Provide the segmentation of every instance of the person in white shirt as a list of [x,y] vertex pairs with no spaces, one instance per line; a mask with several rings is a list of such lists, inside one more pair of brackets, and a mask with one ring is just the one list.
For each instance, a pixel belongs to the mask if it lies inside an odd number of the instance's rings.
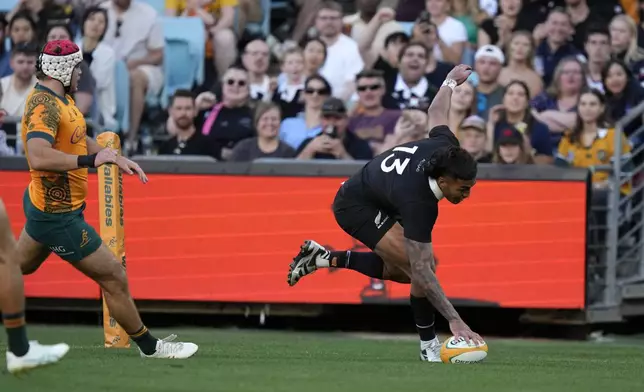
[[324,1],[321,6],[316,16],[315,27],[321,39],[327,46],[327,55],[325,63],[320,72],[331,85],[333,96],[346,101],[353,93],[355,89],[354,83],[355,77],[364,67],[364,65],[357,43],[352,39],[342,33],[342,25],[343,10],[340,4],[334,1]]
[[36,62],[38,55],[38,48],[32,45],[19,45],[14,47],[11,54],[10,65],[14,73],[0,79],[1,92],[0,107],[5,111],[8,116],[22,117],[26,100],[30,92],[37,82],[35,75],[36,71]]
[[467,31],[465,25],[461,22],[449,15],[449,9],[450,5],[448,0],[426,0],[426,10],[430,14],[431,20],[438,28],[438,43],[434,48],[434,56],[437,60],[449,62],[457,64],[461,62],[466,44],[468,40]]

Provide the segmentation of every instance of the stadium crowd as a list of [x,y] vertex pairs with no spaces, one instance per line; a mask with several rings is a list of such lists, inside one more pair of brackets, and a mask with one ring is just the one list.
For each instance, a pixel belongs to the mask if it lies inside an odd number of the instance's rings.
[[[270,32],[255,28],[271,10],[261,8],[269,2],[257,0],[165,0],[163,10],[155,9],[151,0],[18,0],[1,20],[6,45],[0,45],[1,116],[8,119],[21,116],[26,98],[35,81],[35,66],[40,45],[49,40],[65,38],[75,40],[84,51],[83,76],[74,98],[79,108],[94,123],[94,130],[119,129],[127,154],[203,155],[224,161],[248,161],[265,157],[305,159],[367,159],[396,145],[427,136],[427,109],[447,73],[458,62],[472,65],[475,72],[468,82],[454,90],[449,124],[467,150],[480,162],[508,164],[558,164],[584,167],[608,163],[614,152],[614,122],[644,99],[644,34],[639,1],[625,0],[362,0],[350,1],[295,0],[286,3],[298,12]],[[163,92],[168,76],[163,22],[169,18],[199,17],[204,28],[204,81],[189,88]],[[117,126],[117,63],[124,62],[129,76],[129,122],[124,126]],[[6,120],[0,132],[0,155],[21,154],[17,126]],[[606,174],[594,173],[596,187],[606,186]],[[624,141],[641,125],[641,121],[625,129]],[[157,98],[164,93],[170,96],[166,106]],[[630,139],[626,146],[640,146],[640,140]]]

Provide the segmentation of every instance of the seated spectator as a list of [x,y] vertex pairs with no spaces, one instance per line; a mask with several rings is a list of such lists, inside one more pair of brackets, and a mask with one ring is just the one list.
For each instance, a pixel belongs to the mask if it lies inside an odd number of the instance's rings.
[[587,83],[588,87],[604,92],[604,88],[602,80],[602,71],[606,66],[611,57],[610,34],[607,28],[598,26],[590,26],[587,30],[587,34],[585,44],[585,51],[587,55]]
[[621,14],[621,8],[614,5],[609,5],[610,1],[603,1],[593,7],[589,7],[589,0],[566,0],[566,11],[570,16],[574,33],[572,37],[572,42],[579,52],[585,51],[585,44],[588,33],[588,29],[592,26],[596,25],[607,26],[615,15],[617,8]]
[[426,10],[429,14],[432,23],[437,26],[438,34],[438,39],[437,44],[433,48],[433,55],[438,60],[457,64],[462,60],[465,47],[468,41],[468,37],[466,27],[461,22],[449,15],[450,9],[450,4],[448,0],[426,0]]
[[387,136],[380,150],[385,151],[405,143],[422,140],[428,137],[428,124],[427,107],[417,107],[403,110],[395,126],[393,134],[387,135]]
[[451,103],[448,118],[450,129],[456,133],[464,119],[472,115],[475,111],[476,104],[475,99],[476,91],[473,85],[468,81],[454,88],[451,98]]
[[283,57],[281,69],[282,73],[285,77],[279,82],[276,90],[271,100],[278,105],[283,118],[288,118],[295,117],[304,110],[304,102],[303,97],[305,77],[304,72],[304,56],[302,50],[296,47],[286,50]]
[[342,101],[337,98],[331,97],[324,102],[321,112],[322,124],[322,131],[319,135],[304,140],[297,151],[297,158],[302,160],[317,159],[358,160],[367,160],[372,159],[373,155],[368,143],[347,130],[348,120],[346,107]]
[[23,115],[26,100],[28,96],[37,82],[36,74],[36,63],[39,53],[38,48],[34,45],[19,45],[12,48],[11,61],[11,67],[14,71],[12,75],[3,77],[0,81],[1,92],[0,107],[5,115],[20,117]]
[[159,95],[164,85],[163,61],[165,41],[160,19],[155,9],[143,2],[128,0],[113,0],[102,5],[108,12],[108,27],[103,41],[114,49],[117,60],[125,60],[130,73],[130,108],[129,112],[130,122],[124,146],[126,153],[138,150],[138,133],[142,116],[146,103],[146,95],[155,96]]
[[304,64],[304,75],[308,77],[319,73],[326,60],[327,54],[327,48],[325,42],[318,38],[312,38],[303,44]]
[[365,69],[370,69],[372,68],[383,72],[383,77],[387,80],[395,78],[398,71],[400,53],[403,47],[410,42],[410,38],[405,33],[399,32],[395,32],[386,37],[383,50],[376,58],[364,56],[371,56],[367,53],[363,53],[363,58],[365,58]]
[[382,147],[386,137],[394,133],[395,126],[401,114],[399,110],[386,109],[382,104],[382,100],[385,93],[385,84],[383,73],[377,70],[363,71],[356,76],[356,86],[358,97],[358,109],[354,115],[349,118],[348,130],[360,138],[369,142],[374,155],[377,155],[384,151]]
[[[555,164],[566,167],[570,166],[575,167],[588,168],[598,165],[609,165],[616,152],[614,142],[616,129],[609,126],[605,119],[605,101],[603,95],[598,90],[589,90],[580,96],[577,114],[577,120],[575,126],[566,132],[559,145]],[[608,181],[609,173],[601,171],[594,171],[592,175],[593,188],[598,189],[606,189],[611,185]],[[631,147],[623,134],[622,142],[624,158],[628,157]],[[630,193],[630,184],[625,184],[621,189],[624,194]]]
[[326,60],[323,66],[320,70],[320,74],[328,81],[332,88],[332,95],[346,101],[355,91],[353,84],[355,75],[363,69],[364,65],[357,45],[355,41],[342,33],[342,22],[343,10],[341,5],[334,1],[323,1],[318,12],[316,17],[315,26],[319,36],[327,47],[327,55]]
[[542,40],[537,39],[539,43],[536,50],[536,58],[537,70],[542,76],[545,85],[549,85],[553,80],[553,76],[558,65],[562,59],[569,57],[578,56],[580,53],[570,41],[571,40],[573,31],[570,16],[566,13],[565,9],[560,8],[556,8],[549,14],[545,24],[545,31],[546,35]]
[[611,47],[613,56],[625,62],[640,82],[644,85],[644,49],[637,46],[637,27],[635,22],[629,15],[619,15],[614,17],[609,26],[609,30],[611,39]]
[[[429,49],[427,63],[425,70],[427,80],[434,86],[440,86],[445,79],[447,75],[453,68],[453,64],[442,61],[438,61],[434,55],[433,51]],[[421,19],[414,24],[411,41],[415,43],[419,43],[428,48],[433,48],[437,45],[438,39],[436,26],[430,21],[424,21]],[[399,57],[402,48],[399,48],[397,57]]]
[[[37,45],[36,34],[36,25],[29,13],[23,12],[17,12],[9,20],[8,29],[10,48],[20,45],[32,43]],[[10,52],[8,52],[3,54],[3,56],[0,60],[0,77],[4,77],[10,75],[12,71],[9,64],[11,56]],[[1,46],[5,46],[3,42]]]
[[399,69],[395,78],[386,80],[386,87],[387,93],[384,99],[383,103],[386,108],[393,109],[404,109],[408,107],[428,106],[436,95],[438,87],[430,84],[425,74],[430,51],[423,44],[412,42],[404,47],[401,51],[399,58]]
[[[73,95],[76,107],[81,111],[85,117],[91,117],[92,106],[94,102],[94,95],[96,87],[96,82],[91,72],[87,63],[83,61],[78,65],[81,72],[77,88]],[[57,40],[72,40],[72,34],[70,28],[66,25],[51,25],[46,34],[46,38],[47,42]]]
[[[615,59],[608,62],[602,73],[602,80],[604,87],[605,94],[606,112],[611,119],[620,119],[630,111],[644,101],[644,88],[638,83],[624,62]],[[623,131],[629,136],[640,128],[643,120],[639,118],[627,125]],[[633,141],[637,146],[644,141],[644,140]]]
[[526,149],[525,141],[523,136],[519,131],[512,127],[507,128],[502,130],[495,144],[492,162],[498,164],[532,164],[533,160],[532,156]]
[[56,25],[66,25],[70,23],[72,19],[71,13],[65,8],[57,4],[52,0],[23,0],[18,2],[15,8],[7,15],[7,19],[11,19],[16,13],[23,12],[28,14],[36,24],[36,39],[40,42],[44,42],[51,26]]
[[474,115],[468,117],[463,120],[458,129],[457,135],[462,148],[472,155],[473,158],[479,163],[491,163],[492,159],[492,155],[487,148],[487,136],[485,120],[478,116]]
[[304,112],[293,118],[288,118],[283,121],[280,128],[280,139],[292,147],[297,150],[304,140],[318,135],[322,131],[321,124],[321,112],[322,106],[325,101],[331,94],[331,85],[320,75],[314,75],[307,78],[305,82],[304,99]]
[[538,121],[532,116],[530,108],[529,91],[527,86],[523,81],[515,80],[510,83],[506,88],[503,98],[502,104],[495,107],[491,110],[488,122],[488,149],[491,149],[495,141],[499,138],[502,131],[510,127],[516,129],[524,135],[526,139],[526,151],[535,157],[535,163],[552,163],[553,148],[549,131],[546,125]]
[[203,135],[208,136],[208,144],[216,160],[227,160],[231,157],[232,148],[240,141],[254,136],[252,109],[250,105],[250,92],[249,77],[246,70],[236,67],[230,67],[222,77],[222,95],[219,103],[213,93],[207,92],[201,94],[196,98],[197,107],[200,111],[197,118],[198,127]]
[[233,149],[230,161],[237,162],[244,162],[251,161],[262,158],[293,158],[296,154],[294,149],[279,139],[279,131],[281,115],[279,107],[272,103],[260,103],[255,112],[254,125],[257,132],[257,137],[246,139],[239,142]]
[[248,42],[244,47],[241,59],[243,67],[247,70],[250,80],[250,93],[251,99],[266,102],[271,101],[275,89],[271,85],[271,80],[267,73],[269,66],[270,54],[269,47],[265,40],[257,38]]
[[476,97],[476,114],[487,120],[489,111],[493,107],[501,103],[503,98],[504,89],[499,82],[499,78],[505,59],[503,52],[498,47],[491,45],[485,45],[476,51],[474,70],[478,76],[478,83],[476,87],[477,92]]
[[586,86],[586,79],[584,68],[576,57],[570,57],[562,60],[557,66],[555,70],[553,80],[548,89],[533,99],[531,103],[533,110],[532,114],[539,121],[546,124],[551,133],[551,139],[553,146],[557,146],[561,137],[561,133],[573,127],[576,119],[576,107],[580,94]]
[[7,113],[0,109],[0,157],[11,156],[16,155],[15,143],[8,140],[7,134],[4,129],[4,119]]
[[197,129],[194,122],[197,114],[196,104],[191,92],[186,90],[177,90],[170,98],[168,113],[174,127],[173,131],[169,132],[173,136],[161,145],[158,151],[159,155],[214,155],[211,146],[206,137],[201,134]]
[[102,42],[107,26],[107,13],[105,9],[98,7],[89,7],[83,15],[81,23],[81,38],[77,43],[83,54],[84,61],[89,67],[90,72],[96,82],[96,96],[100,122],[106,129],[115,129],[117,122],[115,118],[116,112],[116,86],[115,75],[116,59],[114,50],[108,45]]
[[507,65],[502,69],[498,79],[501,86],[506,86],[513,80],[522,80],[530,87],[530,99],[543,92],[543,81],[540,75],[534,69],[534,54],[535,48],[532,36],[529,32],[523,31],[518,31],[512,35],[506,48]]
[[[239,5],[239,0],[219,0],[215,1],[193,0],[166,0],[166,14],[170,16],[188,16],[201,18],[207,31],[206,56],[209,59],[214,59],[214,64],[218,75],[222,75],[234,62],[237,54],[237,41],[233,30],[235,22],[235,10]],[[130,0],[120,0],[123,1],[132,1]]]
[[504,49],[509,44],[512,37],[517,28],[527,28],[517,24],[517,19],[522,9],[522,0],[500,0],[499,4],[502,12],[493,18],[489,18],[481,22],[480,28],[478,31],[478,45],[482,46],[491,44]]
[[404,34],[401,27],[395,20],[395,11],[388,7],[377,8],[381,0],[361,0],[357,2],[360,13],[360,20],[353,25],[351,32],[351,36],[357,43],[363,60],[367,69],[372,67],[381,59],[387,45],[389,37],[393,35]]

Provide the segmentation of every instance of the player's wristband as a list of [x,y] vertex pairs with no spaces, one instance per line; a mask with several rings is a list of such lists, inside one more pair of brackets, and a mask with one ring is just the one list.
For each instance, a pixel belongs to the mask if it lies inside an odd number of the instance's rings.
[[442,86],[446,86],[453,90],[457,86],[457,82],[455,80],[451,79],[446,79],[442,84]]
[[90,155],[82,155],[78,156],[77,160],[77,164],[79,168],[94,168],[95,166],[95,162],[97,155],[98,154],[92,154]]

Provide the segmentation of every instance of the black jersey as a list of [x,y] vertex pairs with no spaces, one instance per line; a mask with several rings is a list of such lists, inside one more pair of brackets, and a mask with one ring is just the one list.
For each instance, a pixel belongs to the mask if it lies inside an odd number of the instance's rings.
[[401,224],[404,228],[405,237],[414,241],[426,243],[431,242],[431,233],[435,222],[438,216],[438,204],[439,200],[430,186],[428,177],[424,172],[424,165],[437,150],[452,146],[459,146],[459,142],[447,126],[443,125],[432,129],[427,139],[400,145],[379,155],[369,162],[363,168],[344,183],[344,195],[355,201],[360,201],[376,207]]

